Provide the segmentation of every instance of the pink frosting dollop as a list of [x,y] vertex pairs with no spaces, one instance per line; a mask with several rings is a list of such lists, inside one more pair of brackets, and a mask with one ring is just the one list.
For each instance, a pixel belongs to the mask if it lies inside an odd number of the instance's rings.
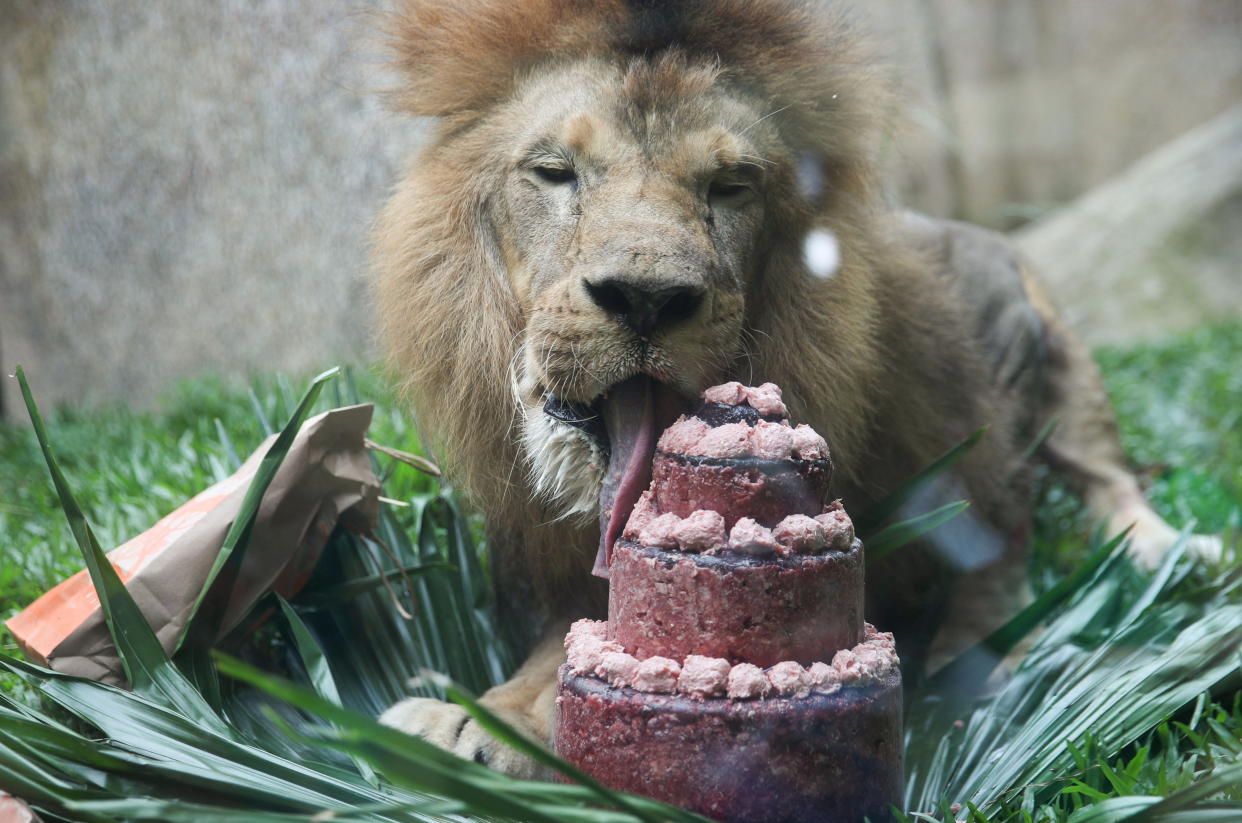
[[779,546],[773,537],[771,530],[761,525],[751,518],[741,518],[734,524],[729,536],[728,547],[730,551],[743,554],[760,555],[770,554],[778,550]]
[[727,540],[724,517],[717,512],[709,510],[696,510],[687,517],[680,520],[674,529],[674,533],[678,546],[682,551],[715,554],[727,546]]
[[750,451],[756,457],[764,459],[781,460],[788,458],[792,455],[793,446],[792,431],[787,425],[761,420],[755,424],[750,433]]
[[676,531],[680,523],[680,518],[671,513],[665,513],[653,519],[639,531],[638,539],[643,545],[669,549],[677,548]]
[[584,637],[567,650],[567,661],[576,673],[594,673],[605,654],[622,650],[621,645],[613,641],[607,641],[592,637]]
[[715,658],[699,655],[688,655],[682,665],[677,684],[677,691],[696,699],[719,696],[725,693],[731,669],[729,662],[722,658]]
[[701,437],[696,446],[697,451],[686,453],[702,456],[729,458],[742,456],[749,453],[750,445],[749,437],[750,427],[744,423],[730,423],[710,429]]
[[742,387],[749,405],[761,414],[769,416],[785,416],[788,412],[783,402],[781,390],[776,384],[768,382],[756,387]]
[[659,514],[655,506],[653,492],[650,488],[642,492],[634,506],[623,532],[623,538],[630,540],[638,540],[641,533]]
[[815,554],[823,551],[826,545],[826,533],[824,525],[814,518],[801,514],[794,514],[786,517],[773,528],[772,535],[782,548],[797,554]]
[[602,640],[606,638],[607,634],[607,622],[602,620],[581,619],[574,622],[571,626],[569,636],[587,636],[596,637]]
[[657,445],[658,449],[666,453],[698,454],[700,449],[699,444],[701,440],[710,430],[710,426],[699,418],[682,416],[671,426],[662,433]]
[[842,683],[868,682],[879,678],[900,663],[896,652],[892,634],[888,632],[879,632],[870,624],[865,624],[864,640],[851,649],[840,650],[834,655],[832,666]]
[[855,657],[862,670],[870,677],[875,677],[890,665],[891,655],[887,651],[869,643],[865,643],[855,647]]
[[654,656],[640,662],[632,681],[632,687],[639,691],[653,693],[672,693],[676,691],[681,668],[680,664],[676,661],[666,657]]
[[740,383],[736,381],[731,381],[726,383],[711,387],[705,390],[702,396],[705,401],[737,406],[746,399],[746,388]]
[[800,424],[790,430],[792,453],[797,457],[803,459],[821,459],[827,457],[829,453],[826,442],[821,436],[810,427],[805,424]]
[[728,697],[734,699],[749,699],[765,697],[771,692],[772,686],[762,669],[752,664],[742,663],[733,666],[728,675],[726,687]]
[[606,653],[623,651],[619,643],[605,639],[606,633],[606,624],[601,621],[579,620],[572,625],[564,644],[567,651],[567,662],[576,673],[594,673]]
[[862,667],[853,649],[843,649],[836,652],[831,665],[839,674],[843,682],[853,682],[862,678],[864,674]]
[[635,657],[623,651],[615,651],[604,654],[594,673],[614,687],[627,687],[635,682],[640,663]]
[[783,696],[805,697],[810,693],[811,681],[805,669],[795,661],[782,661],[770,667],[766,672],[767,678],[776,692]]
[[823,694],[833,694],[841,689],[841,679],[839,673],[829,664],[821,661],[813,663],[807,670],[807,674],[810,681],[812,691]]
[[877,632],[874,627],[869,627],[873,635],[867,639],[869,643],[877,648],[891,650],[895,650],[895,639],[892,632]]
[[835,551],[847,551],[852,547],[855,535],[853,524],[843,507],[840,500],[836,500],[824,508],[824,512],[814,518],[825,527],[826,546]]

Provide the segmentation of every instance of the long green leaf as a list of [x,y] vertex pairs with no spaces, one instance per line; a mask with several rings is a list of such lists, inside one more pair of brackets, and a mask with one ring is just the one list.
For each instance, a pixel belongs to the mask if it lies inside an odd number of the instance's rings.
[[[306,670],[311,683],[321,697],[337,705],[341,705],[340,696],[329,664],[322,650],[294,608],[279,594],[275,594],[293,639],[293,643]],[[354,761],[362,777],[370,784],[377,785],[376,775],[369,765],[362,760],[355,757]]]
[[82,555],[100,602],[101,609],[128,681],[135,690],[147,695],[222,734],[229,734],[225,724],[170,660],[152,629],[98,543],[59,466],[51,447],[44,422],[35,402],[23,369],[18,365],[16,372],[23,397],[61,505]]
[[111,798],[103,800],[76,801],[65,804],[68,810],[79,813],[91,813],[108,815],[107,820],[150,821],[157,823],[323,823],[328,820],[334,823],[364,823],[375,819],[367,809],[361,809],[356,813],[325,809],[317,812],[293,813],[280,813],[246,809],[233,809],[209,806],[198,803],[140,798]]
[[[226,655],[216,654],[217,666],[222,672],[331,721],[339,734],[338,745],[367,759],[386,777],[415,787],[438,791],[469,802],[478,811],[495,813],[527,820],[571,819],[563,810],[544,809],[526,802],[517,803],[517,787],[543,785],[501,777],[483,767],[347,710],[285,680],[273,677]],[[661,819],[702,823],[702,818],[650,800],[627,798],[633,809],[662,809]],[[578,786],[573,793],[580,801],[598,802],[602,797],[594,787]],[[613,815],[608,819],[643,820],[630,812],[619,816]],[[561,768],[573,769],[562,762]]]
[[434,571],[457,571],[456,567],[451,564],[442,562],[410,564],[383,572],[346,580],[335,584],[305,589],[297,594],[298,604],[304,607],[324,608],[339,605],[362,594],[376,590],[385,584]]
[[987,431],[986,425],[962,440],[910,478],[897,489],[854,518],[856,529],[860,536],[869,542],[874,539],[873,533],[876,529],[933,480],[950,469],[974,448]]
[[[173,798],[189,798],[203,793],[236,804],[282,812],[318,811],[325,809],[347,811],[361,804],[390,803],[399,798],[416,807],[426,796],[375,789],[356,774],[341,772],[314,761],[285,759],[247,742],[230,739],[140,695],[79,678],[58,674],[0,655],[0,665],[20,676],[57,704],[84,722],[103,731],[106,740],[90,745],[110,745],[109,753],[124,763],[124,769],[115,768],[111,771],[126,778],[145,781],[154,792]],[[427,820],[429,816],[413,811],[395,816],[394,820]],[[4,773],[0,769],[0,788],[4,787]]]
[[1082,587],[1119,548],[1126,538],[1128,531],[1094,549],[1075,571],[1052,587],[1003,625],[946,665],[932,677],[928,684],[928,690],[949,695],[951,704],[965,695],[947,686],[961,684],[969,678],[982,684],[995,666],[1057,608]]
[[889,525],[871,536],[866,542],[866,562],[871,563],[876,562],[895,550],[910,543],[957,516],[967,509],[970,504],[966,501],[957,501],[944,505],[924,514]]
[[[1191,811],[1196,804],[1208,800],[1225,791],[1239,791],[1242,787],[1242,760],[1216,768],[1211,774],[1197,781],[1192,785],[1165,798],[1141,811],[1132,818],[1133,823],[1153,823],[1167,820],[1174,815]],[[1242,820],[1242,804],[1230,804],[1231,810],[1237,815],[1234,820]]]
[[1236,626],[1242,625],[1242,606],[1228,606],[1208,614],[1184,627],[1170,642],[1160,638],[1167,630],[1156,616],[1116,635],[1096,650],[1079,655],[1067,666],[1056,662],[1067,655],[1041,655],[1048,648],[1038,645],[1027,660],[1043,661],[1017,673],[986,714],[976,711],[967,725],[967,745],[958,764],[961,772],[949,781],[951,795],[968,798],[987,809],[1005,798],[1012,787],[1035,784],[1074,766],[1065,745],[1095,734],[1103,754],[1111,755],[1158,724],[1163,719],[1237,671],[1239,639]]

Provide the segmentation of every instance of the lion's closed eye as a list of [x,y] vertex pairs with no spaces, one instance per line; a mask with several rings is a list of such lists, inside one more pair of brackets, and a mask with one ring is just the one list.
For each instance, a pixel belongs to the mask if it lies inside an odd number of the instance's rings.
[[713,206],[736,207],[743,205],[753,199],[755,192],[753,185],[744,181],[732,179],[718,179],[709,184],[708,199]]
[[577,175],[572,168],[561,165],[540,164],[532,167],[533,172],[541,181],[554,185],[566,185],[577,186]]

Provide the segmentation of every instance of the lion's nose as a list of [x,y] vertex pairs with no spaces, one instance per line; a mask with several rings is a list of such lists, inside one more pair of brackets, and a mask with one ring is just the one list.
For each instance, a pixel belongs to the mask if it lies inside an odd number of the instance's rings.
[[658,329],[694,315],[702,301],[704,292],[703,288],[682,285],[657,287],[614,276],[595,282],[584,280],[586,290],[597,306],[618,318],[641,337],[646,337]]

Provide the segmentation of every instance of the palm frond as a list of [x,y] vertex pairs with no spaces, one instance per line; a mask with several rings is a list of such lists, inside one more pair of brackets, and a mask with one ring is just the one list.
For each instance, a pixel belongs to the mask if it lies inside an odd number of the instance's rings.
[[[611,793],[508,727],[470,696],[506,678],[516,664],[490,601],[490,582],[474,527],[450,488],[427,476],[386,478],[410,506],[382,509],[376,540],[337,530],[303,596],[261,605],[282,617],[231,649],[245,658],[192,656],[176,666],[164,653],[106,559],[60,468],[24,378],[19,374],[41,449],[135,689],[126,691],[0,656],[0,670],[47,703],[37,707],[0,695],[0,788],[22,797],[50,818],[92,821],[148,820],[286,823],[316,819],[402,821],[489,819],[622,823],[703,820],[650,800]],[[1242,705],[1227,728],[1203,697],[1237,688],[1242,668],[1242,575],[1235,566],[1211,573],[1184,556],[1185,540],[1154,575],[1140,574],[1125,557],[1122,540],[1094,537],[1084,562],[1011,621],[911,695],[908,708],[906,820],[988,823],[1100,823],[1125,820],[1194,823],[1242,819],[1239,766]],[[488,730],[560,772],[566,783],[513,780],[376,723],[376,713],[409,693],[455,699]],[[977,431],[861,520],[872,552],[892,551],[956,513],[960,502],[895,525],[891,515],[965,454],[982,433]],[[252,402],[264,431],[283,416],[294,430],[315,399],[297,400],[287,381]],[[981,690],[990,671],[1041,623],[1044,628],[1010,678]],[[1159,765],[1177,776],[1146,795],[1138,775]],[[349,372],[333,388],[337,404],[358,398]],[[236,462],[234,443],[221,433],[221,452]],[[1200,754],[1179,759],[1185,740]]]
[[1185,535],[1157,573],[1149,577],[1135,570],[1119,541],[1096,549],[1109,557],[1073,592],[1064,607],[1049,615],[1045,629],[1009,679],[995,695],[963,709],[942,697],[952,684],[939,682],[940,691],[916,696],[908,726],[907,808],[931,810],[942,800],[974,805],[987,814],[1031,788],[1036,802],[1049,801],[1075,766],[1073,747],[1090,737],[1100,758],[1113,756],[1212,689],[1236,683],[1242,664],[1242,604],[1229,597],[1231,572],[1221,574],[1205,588],[1201,602],[1174,598],[1174,590],[1199,570],[1184,555]]
[[936,479],[947,472],[972,450],[988,430],[985,425],[953,446],[882,499],[854,518],[856,529],[860,535],[870,538],[886,521]]

